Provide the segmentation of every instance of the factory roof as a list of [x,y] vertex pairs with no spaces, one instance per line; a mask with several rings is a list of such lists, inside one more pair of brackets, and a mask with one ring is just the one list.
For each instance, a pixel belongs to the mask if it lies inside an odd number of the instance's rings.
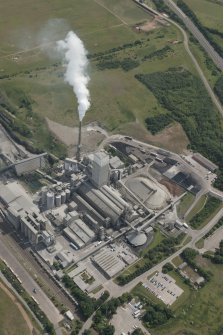
[[65,235],[69,238],[69,240],[73,242],[78,248],[82,248],[84,246],[84,242],[68,227],[63,230]]
[[129,233],[126,237],[129,243],[135,247],[141,246],[145,244],[147,240],[146,234],[142,232],[133,231]]
[[75,235],[76,234],[85,244],[89,241],[89,237],[85,232],[85,231],[74,222],[72,222],[69,227]]
[[124,167],[124,163],[120,160],[118,156],[115,156],[111,158],[109,162],[110,166],[112,167],[110,168],[116,169]]
[[102,166],[109,163],[109,158],[108,154],[105,153],[105,152],[99,151],[101,152],[96,152],[93,156],[93,161],[97,164],[101,166]]
[[120,196],[109,188],[104,186],[99,190],[95,188],[89,183],[85,182],[80,186],[79,191],[84,198],[100,213],[105,217],[110,217],[114,223],[116,222],[123,212],[128,205]]
[[82,247],[91,240],[94,236],[94,232],[80,219],[72,220],[71,218],[71,222],[69,226],[70,227],[65,228],[64,231],[65,235],[74,243],[80,248]]
[[90,238],[94,237],[94,233],[81,219],[77,219],[76,221],[75,219],[75,224],[79,226],[79,228],[83,230]]
[[125,263],[116,256],[117,255],[111,254],[112,253],[108,250],[102,249],[99,253],[92,258],[92,259],[101,269],[106,275],[110,278],[114,276],[119,272],[125,267]]
[[211,161],[209,160],[205,157],[198,153],[196,153],[193,155],[193,159],[199,163],[206,168],[213,172],[214,171],[219,167]]
[[12,183],[6,185],[0,184],[0,198],[6,206],[7,205],[13,205],[14,209],[18,211],[22,209],[26,210],[30,210],[30,208],[35,207],[31,200],[27,195],[24,190],[16,181]]

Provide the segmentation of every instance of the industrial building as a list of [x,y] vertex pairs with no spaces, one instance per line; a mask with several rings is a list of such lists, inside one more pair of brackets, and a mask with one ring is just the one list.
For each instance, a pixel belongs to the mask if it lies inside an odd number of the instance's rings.
[[124,168],[124,162],[121,161],[118,156],[115,156],[111,158],[110,159],[109,163],[111,168],[114,169],[120,169]]
[[7,185],[1,185],[0,190],[0,199],[4,206],[4,213],[7,220],[13,225],[17,232],[21,233],[32,245],[36,245],[42,241],[47,247],[54,242],[54,235],[48,229],[48,221],[40,214],[38,209],[30,200],[25,193],[20,192],[20,189],[17,183],[12,183]]
[[111,278],[116,275],[122,270],[124,269],[125,265],[125,263],[115,255],[110,252],[110,251],[105,249],[101,249],[101,251],[93,257],[92,258],[93,263],[104,273],[106,277]]
[[41,191],[40,206],[43,209],[47,210],[51,210],[55,207],[59,207],[63,204],[68,202],[70,199],[70,195],[71,193],[70,188],[70,184],[68,183],[63,183],[65,184],[60,183],[59,185],[57,184],[49,186],[44,186]]
[[196,154],[193,154],[192,158],[201,165],[207,169],[212,172],[216,171],[218,168],[218,166],[209,160],[205,157],[198,153],[194,153]]
[[104,185],[108,184],[109,178],[110,169],[109,168],[109,155],[104,152],[98,152],[89,156],[90,160],[91,172],[90,178],[92,183],[96,188],[100,188]]
[[100,188],[101,189],[94,188],[90,182],[83,182],[77,191],[85,200],[88,203],[98,212],[101,214],[104,219],[109,218],[113,226],[115,226],[120,223],[120,219],[122,218],[124,219],[125,214],[131,216],[131,208],[128,203],[121,198],[117,191],[112,190],[109,186],[105,185]]
[[78,249],[83,247],[94,240],[95,236],[94,232],[85,224],[83,220],[80,219],[75,217],[71,217],[68,222],[67,225],[68,225],[63,231],[65,235]]
[[136,247],[143,246],[147,241],[147,237],[145,233],[140,231],[135,231],[135,230],[133,231],[128,234],[127,234],[126,238],[129,243],[134,247]]
[[45,158],[46,160],[47,153],[44,153],[37,156],[21,160],[21,161],[14,163],[14,165],[15,171],[18,176],[22,175],[22,174],[34,171],[38,169],[41,169],[45,167],[46,162]]

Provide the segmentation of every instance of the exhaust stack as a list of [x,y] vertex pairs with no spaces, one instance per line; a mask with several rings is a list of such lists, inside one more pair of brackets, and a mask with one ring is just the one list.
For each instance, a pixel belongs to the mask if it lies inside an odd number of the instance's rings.
[[81,144],[81,137],[82,125],[82,121],[79,121],[79,129],[78,140],[77,149],[76,158],[79,163],[81,156],[80,158]]

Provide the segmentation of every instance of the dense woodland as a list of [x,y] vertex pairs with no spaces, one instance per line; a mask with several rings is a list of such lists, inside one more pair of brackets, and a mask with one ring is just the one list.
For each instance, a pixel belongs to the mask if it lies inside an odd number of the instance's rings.
[[190,141],[190,148],[195,151],[199,152],[211,160],[219,166],[219,177],[215,185],[219,188],[223,190],[223,135],[221,118],[207,93],[205,88],[200,80],[188,71],[181,68],[179,69],[174,68],[164,72],[157,72],[150,74],[139,74],[135,77],[149,89],[150,89],[160,103],[169,112],[164,116],[149,117],[145,120],[148,128],[153,134],[159,131],[166,126],[172,121],[176,121],[181,124]]

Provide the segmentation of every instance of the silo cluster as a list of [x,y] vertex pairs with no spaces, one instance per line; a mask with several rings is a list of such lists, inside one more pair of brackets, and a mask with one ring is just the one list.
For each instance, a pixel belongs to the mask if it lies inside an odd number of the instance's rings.
[[70,198],[71,191],[70,190],[68,187],[68,185],[63,185],[65,186],[58,186],[50,187],[44,186],[41,191],[41,200],[42,204],[46,207],[47,210],[53,209],[55,207],[59,207],[63,204],[69,202]]

